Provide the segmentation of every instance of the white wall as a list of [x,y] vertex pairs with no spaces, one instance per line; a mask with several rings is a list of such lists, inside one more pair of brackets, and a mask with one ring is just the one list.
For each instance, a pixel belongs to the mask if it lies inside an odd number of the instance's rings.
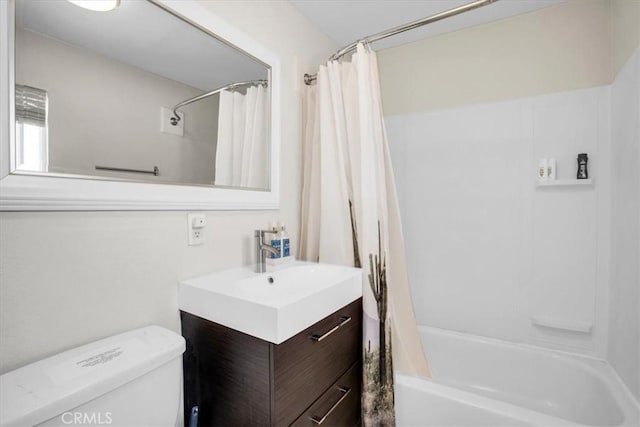
[[[609,160],[608,88],[601,87],[528,98],[387,117],[386,121],[399,194],[408,258],[409,272],[417,318],[420,324],[587,353],[604,357],[606,351],[609,207]],[[589,170],[596,183],[591,187],[535,188],[538,158],[557,158],[559,179],[575,178],[576,154],[589,152]],[[533,315],[563,322],[586,322],[595,326],[591,334],[561,331],[532,325]]]
[[636,49],[635,54],[629,59],[616,78],[611,88],[612,196],[613,200],[612,217],[612,256],[611,295],[608,358],[628,387],[640,401],[640,49]]
[[214,179],[215,152],[217,133],[217,104],[210,99],[185,107],[185,130],[183,136],[161,133],[160,107],[168,108],[202,92],[194,88],[28,30],[18,30],[16,34],[16,83],[47,90],[49,103],[48,122],[49,154],[49,172],[96,175],[95,165],[134,169],[151,170],[157,165],[160,170],[160,177],[148,177],[138,174],[98,172],[99,175],[158,181],[200,184],[211,184]]
[[208,212],[204,246],[187,247],[185,212],[78,212],[0,213],[0,373],[55,353],[99,338],[143,325],[157,324],[179,331],[176,289],[179,280],[222,269],[254,263],[251,247],[253,229],[266,226],[271,219],[279,219],[287,225],[293,242],[297,241],[299,223],[301,102],[299,91],[303,73],[311,71],[338,48],[286,2],[205,1],[206,7],[281,57],[283,83],[281,93],[282,103],[281,210],[268,212]]
[[608,346],[608,359],[619,375],[640,402],[640,171],[640,2],[632,0],[612,0],[612,47],[615,77],[611,89],[612,203],[612,234],[609,337]]

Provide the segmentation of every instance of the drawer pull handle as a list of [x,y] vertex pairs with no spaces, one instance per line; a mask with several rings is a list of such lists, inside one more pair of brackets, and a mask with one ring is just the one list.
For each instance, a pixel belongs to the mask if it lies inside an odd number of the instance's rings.
[[326,419],[340,404],[349,394],[351,390],[351,389],[347,388],[339,387],[339,391],[343,393],[341,397],[339,399],[328,411],[324,416],[320,418],[315,416],[310,417],[310,420],[314,423],[318,425],[321,425]]
[[323,340],[335,332],[341,327],[345,325],[349,322],[351,321],[351,317],[348,317],[344,316],[340,318],[341,322],[323,335],[320,335],[314,334],[310,336],[311,340],[318,342],[322,341]]

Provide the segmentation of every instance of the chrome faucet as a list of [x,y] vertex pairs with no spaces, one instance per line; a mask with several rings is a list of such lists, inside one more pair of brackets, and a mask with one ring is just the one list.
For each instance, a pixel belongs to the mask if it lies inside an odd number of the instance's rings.
[[274,230],[255,230],[254,237],[255,235],[256,261],[256,272],[261,273],[266,272],[266,252],[272,253],[278,257],[280,256],[280,251],[276,248],[264,242],[264,238],[267,233],[275,234],[278,233]]

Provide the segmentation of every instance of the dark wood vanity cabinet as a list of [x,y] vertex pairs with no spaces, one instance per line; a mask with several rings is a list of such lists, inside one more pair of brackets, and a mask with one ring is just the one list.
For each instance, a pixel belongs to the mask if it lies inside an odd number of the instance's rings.
[[362,301],[358,299],[282,343],[277,345],[181,311],[182,333],[188,343],[184,356],[184,380],[185,426],[189,425],[189,419],[193,406],[199,406],[198,426],[318,426],[358,426],[360,419],[360,391],[361,383]]

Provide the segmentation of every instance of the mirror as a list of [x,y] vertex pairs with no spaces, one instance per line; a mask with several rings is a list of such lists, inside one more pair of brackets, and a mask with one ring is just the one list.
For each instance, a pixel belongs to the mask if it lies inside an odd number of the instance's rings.
[[271,66],[221,40],[200,26],[177,15],[155,2],[136,0],[121,0],[115,9],[105,12],[87,10],[66,0],[23,0],[15,2],[15,131],[12,149],[12,174],[41,175],[119,181],[129,181],[259,190],[271,189],[271,103],[272,95]]

